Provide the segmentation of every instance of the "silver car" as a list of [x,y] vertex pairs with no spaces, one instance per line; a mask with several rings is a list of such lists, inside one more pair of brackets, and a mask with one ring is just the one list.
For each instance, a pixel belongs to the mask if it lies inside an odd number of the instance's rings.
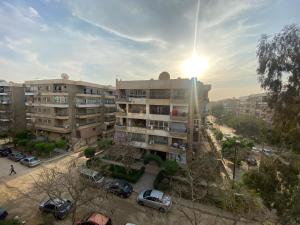
[[39,165],[41,162],[38,158],[34,157],[27,157],[25,158],[24,158],[20,160],[21,164],[22,164],[29,167],[33,167]]
[[172,202],[171,197],[170,197],[166,195],[162,192],[158,190],[150,189],[143,191],[138,195],[137,200],[138,204],[148,206],[157,209],[161,212],[164,212],[169,211],[172,205]]
[[83,166],[84,167],[79,167],[79,171],[81,175],[89,180],[94,184],[95,184],[95,185],[100,187],[102,184],[103,186],[104,176],[100,175],[102,174],[98,172],[87,168]]

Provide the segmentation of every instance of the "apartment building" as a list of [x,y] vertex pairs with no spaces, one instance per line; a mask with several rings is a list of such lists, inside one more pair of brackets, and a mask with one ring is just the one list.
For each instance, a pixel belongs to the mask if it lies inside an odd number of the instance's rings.
[[106,86],[80,81],[69,80],[67,75],[63,73],[62,79],[40,80],[26,81],[25,86],[26,112],[27,128],[32,130],[38,135],[42,135],[46,136],[51,140],[55,140],[64,137],[70,140],[74,144],[80,142],[80,146],[93,143],[100,137],[105,136],[112,136],[114,131],[115,118],[114,114],[116,110],[115,101],[114,90],[112,86]]
[[269,124],[272,124],[272,110],[269,108],[268,103],[267,94],[265,93],[261,93],[259,94],[253,94],[248,96],[244,96],[239,98],[239,115],[244,115],[253,116],[255,117],[263,120]]
[[3,80],[0,80],[0,134],[6,134],[13,135],[17,132],[25,129],[25,112],[24,93],[24,89],[22,85],[14,83],[9,83]]
[[120,141],[126,141],[131,145],[138,148],[142,153],[153,153],[158,155],[163,159],[174,159],[183,164],[192,158],[194,152],[198,151],[201,141],[201,126],[204,124],[207,112],[208,92],[211,89],[210,85],[205,85],[196,79],[170,79],[170,75],[166,72],[162,72],[157,80],[152,79],[148,80],[126,81],[116,80],[117,93],[116,104],[117,106],[115,140]]
[[227,99],[223,99],[218,101],[212,102],[209,103],[210,107],[211,108],[221,104],[222,105],[225,112],[235,114],[233,115],[238,115],[239,113],[239,99],[234,98],[231,98]]

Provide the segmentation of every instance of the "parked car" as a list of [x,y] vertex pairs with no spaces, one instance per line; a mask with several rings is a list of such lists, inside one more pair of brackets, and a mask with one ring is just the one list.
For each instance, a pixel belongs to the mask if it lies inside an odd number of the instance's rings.
[[72,209],[72,202],[69,200],[57,198],[51,198],[46,201],[40,204],[39,209],[43,212],[51,213],[58,219],[64,219]]
[[12,149],[8,147],[2,147],[4,148],[0,149],[0,156],[2,157],[6,157],[10,154],[12,153]]
[[33,167],[39,165],[41,162],[38,158],[34,157],[27,157],[20,160],[21,165],[22,164],[29,167]]
[[265,155],[269,156],[272,155],[272,150],[268,149],[263,149],[262,151]]
[[85,167],[80,167],[79,170],[81,175],[89,180],[94,184],[98,186],[101,186],[104,179],[104,175],[103,177],[99,172],[89,169]]
[[125,198],[129,197],[133,191],[133,189],[132,185],[125,181],[124,180],[116,179],[109,183],[104,186],[105,189],[110,192],[117,195],[122,197]]
[[137,200],[138,204],[147,206],[158,209],[160,212],[164,212],[169,211],[172,205],[172,202],[171,197],[170,197],[166,195],[162,192],[158,190],[150,189],[143,191],[138,195]]
[[247,160],[247,164],[251,166],[257,166],[257,160],[254,158],[248,158]]
[[0,220],[3,220],[7,217],[8,213],[6,210],[0,207]]
[[78,225],[112,225],[112,222],[110,218],[98,213],[92,213],[92,214],[88,216],[88,217],[77,223],[75,224]]
[[17,162],[26,157],[26,155],[20,152],[14,151],[12,153],[8,155],[8,158],[16,162]]

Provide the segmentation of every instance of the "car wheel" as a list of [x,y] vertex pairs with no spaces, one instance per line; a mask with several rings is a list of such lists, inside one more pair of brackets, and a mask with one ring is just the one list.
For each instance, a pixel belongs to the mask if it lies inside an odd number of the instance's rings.
[[159,208],[159,211],[163,213],[165,213],[167,211],[163,208]]
[[140,205],[144,205],[145,204],[141,201],[138,201],[139,206]]

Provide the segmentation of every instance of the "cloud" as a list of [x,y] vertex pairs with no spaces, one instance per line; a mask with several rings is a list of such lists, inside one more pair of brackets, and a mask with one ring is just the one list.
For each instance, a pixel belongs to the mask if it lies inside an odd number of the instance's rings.
[[28,8],[29,12],[29,16],[35,18],[39,18],[40,16],[36,9],[32,8],[34,7],[30,7]]

